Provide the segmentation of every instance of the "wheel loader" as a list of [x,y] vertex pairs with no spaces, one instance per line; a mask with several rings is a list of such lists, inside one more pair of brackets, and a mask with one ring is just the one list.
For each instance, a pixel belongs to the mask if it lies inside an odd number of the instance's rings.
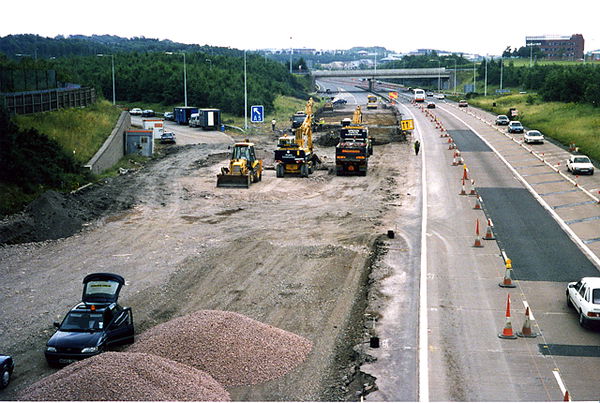
[[217,187],[249,188],[251,184],[262,180],[263,164],[262,160],[256,158],[254,144],[246,141],[236,143],[232,146],[230,161],[228,167],[222,167],[221,172],[217,176]]

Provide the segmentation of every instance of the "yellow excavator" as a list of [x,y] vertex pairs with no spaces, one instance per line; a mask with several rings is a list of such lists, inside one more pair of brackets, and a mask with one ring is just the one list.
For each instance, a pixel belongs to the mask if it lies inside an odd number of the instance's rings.
[[249,188],[251,184],[262,180],[263,163],[262,160],[256,158],[254,144],[247,141],[235,143],[232,147],[230,161],[228,167],[221,167],[221,173],[217,175],[217,187]]
[[306,103],[305,112],[306,116],[302,124],[294,130],[294,137],[288,136],[283,136],[278,139],[278,149],[275,150],[275,168],[277,177],[284,177],[285,174],[299,174],[303,177],[306,177],[313,172],[319,160],[317,156],[313,153],[312,130],[313,108],[314,101],[311,97]]

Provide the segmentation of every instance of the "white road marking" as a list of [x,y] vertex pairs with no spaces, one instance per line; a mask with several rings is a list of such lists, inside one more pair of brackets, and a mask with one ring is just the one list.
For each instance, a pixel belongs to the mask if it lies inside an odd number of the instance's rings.
[[553,373],[556,380],[563,396],[564,396],[566,392],[566,388],[562,380],[558,370],[553,370]]
[[428,353],[428,344],[427,281],[428,277],[427,268],[427,235],[426,231],[427,227],[427,208],[428,204],[427,199],[425,151],[424,140],[419,130],[416,118],[410,109],[404,105],[400,104],[405,108],[413,119],[415,127],[413,133],[418,133],[421,143],[422,185],[422,210],[421,233],[420,279],[419,312],[419,371],[418,375],[419,383],[419,402],[429,402]]

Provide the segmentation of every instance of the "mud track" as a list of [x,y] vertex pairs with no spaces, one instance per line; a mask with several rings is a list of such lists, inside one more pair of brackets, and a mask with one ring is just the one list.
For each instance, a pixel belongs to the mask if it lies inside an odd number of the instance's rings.
[[[291,374],[265,384],[228,389],[233,400],[357,400],[363,385],[353,362],[357,357],[354,347],[364,336],[363,318],[369,271],[377,238],[393,224],[389,221],[401,213],[407,175],[412,175],[410,146],[404,142],[376,146],[367,177],[337,177],[328,169],[317,170],[310,178],[276,178],[274,171],[264,171],[263,180],[247,190],[215,188],[216,174],[225,162],[227,144],[177,146],[142,168],[100,185],[91,186],[74,195],[50,198],[60,202],[42,204],[60,212],[61,222],[85,205],[84,213],[77,215],[82,231],[60,239],[2,246],[0,252],[1,299],[0,304],[0,352],[12,354],[17,364],[11,386],[0,395],[1,399],[13,399],[18,391],[56,370],[48,368],[43,357],[44,344],[53,331],[52,322],[60,319],[81,295],[81,279],[90,272],[105,271],[122,274],[128,282],[121,293],[121,304],[132,307],[137,334],[169,319],[203,309],[233,311],[308,338],[315,345],[307,360]],[[269,165],[274,143],[269,136],[257,136],[253,139]],[[334,147],[321,147],[317,152],[331,169]],[[5,221],[4,233],[14,231],[9,219]],[[27,222],[35,228],[35,220],[21,215],[21,222]],[[37,211],[40,216],[52,213]]]

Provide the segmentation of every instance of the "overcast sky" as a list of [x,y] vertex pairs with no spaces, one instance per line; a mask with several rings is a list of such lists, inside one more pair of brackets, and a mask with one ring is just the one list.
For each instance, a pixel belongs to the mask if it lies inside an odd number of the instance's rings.
[[600,1],[596,0],[502,0],[498,1],[482,0],[297,0],[293,1],[239,0],[135,0],[106,0],[96,1],[76,0],[1,0],[0,35],[32,33],[43,36],[108,34],[126,37],[142,36],[192,44],[220,46],[243,49],[286,48],[346,49],[355,46],[383,46],[392,51],[406,52],[420,48],[428,48],[459,52],[498,55],[508,46],[519,47],[525,44],[525,36],[550,34],[559,35],[583,34],[585,41],[585,51],[600,49]]

